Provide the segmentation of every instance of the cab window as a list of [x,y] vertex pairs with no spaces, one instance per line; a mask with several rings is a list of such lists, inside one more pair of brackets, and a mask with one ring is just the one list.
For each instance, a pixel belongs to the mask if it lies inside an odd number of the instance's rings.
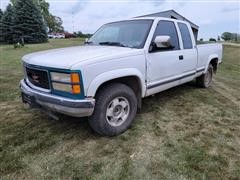
[[153,42],[157,35],[158,36],[170,36],[171,40],[170,40],[171,42],[171,46],[172,44],[173,48],[169,50],[179,50],[179,41],[176,29],[174,22],[170,21],[166,21],[160,20],[158,24],[153,37]]
[[186,24],[182,23],[178,23],[178,27],[179,27],[182,38],[183,44],[183,48],[186,49],[192,49],[193,47],[191,38],[189,30]]

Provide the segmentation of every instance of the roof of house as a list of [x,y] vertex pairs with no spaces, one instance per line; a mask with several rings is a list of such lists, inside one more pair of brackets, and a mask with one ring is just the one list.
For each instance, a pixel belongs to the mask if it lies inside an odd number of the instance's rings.
[[167,10],[169,11],[164,11],[150,14],[139,16],[137,17],[164,17],[176,19],[181,20],[187,21],[191,26],[191,27],[197,29],[198,31],[199,27],[200,26],[198,26],[183,16],[178,13],[174,10]]

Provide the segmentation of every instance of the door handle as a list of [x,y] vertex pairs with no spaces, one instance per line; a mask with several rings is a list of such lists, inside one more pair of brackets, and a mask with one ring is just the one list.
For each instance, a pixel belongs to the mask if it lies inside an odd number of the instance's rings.
[[181,54],[179,57],[179,60],[183,60],[184,58],[183,54],[182,56]]

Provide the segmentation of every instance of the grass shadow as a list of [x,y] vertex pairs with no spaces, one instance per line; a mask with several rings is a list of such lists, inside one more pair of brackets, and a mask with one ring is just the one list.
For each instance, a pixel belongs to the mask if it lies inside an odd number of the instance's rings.
[[140,114],[147,113],[154,111],[160,106],[164,107],[166,103],[167,103],[172,100],[181,96],[183,96],[187,93],[189,93],[195,90],[197,90],[196,83],[195,81],[192,81],[185,84],[163,91],[154,95],[144,98],[142,103],[142,108],[140,112]]

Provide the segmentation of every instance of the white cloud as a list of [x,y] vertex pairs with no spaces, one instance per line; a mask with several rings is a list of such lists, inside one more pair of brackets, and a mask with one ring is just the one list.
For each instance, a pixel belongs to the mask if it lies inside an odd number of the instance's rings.
[[[183,0],[47,0],[50,4],[50,11],[63,19],[65,29],[71,32],[80,30],[84,32],[94,33],[102,24],[109,22],[133,17],[171,9],[175,10],[191,21],[200,26],[199,36],[204,38],[215,37],[225,31],[236,32],[240,32],[239,28],[240,24],[239,20],[240,12],[239,8],[240,4],[238,0],[228,0],[230,1],[222,0],[189,0],[191,1]],[[0,0],[3,8],[7,4],[8,0]]]
[[[78,3],[76,1],[72,1],[68,2],[64,1],[51,3],[52,7],[51,6],[51,11],[55,14],[63,18],[65,28],[70,31],[73,31],[73,25],[75,30],[79,29],[85,32],[87,31],[93,33],[98,27],[104,23],[133,17],[150,13],[157,12],[170,9],[174,9],[180,7],[182,7],[186,4],[183,2],[173,2],[169,3],[165,1],[139,1],[141,0],[133,1],[125,1],[127,0],[122,1],[118,0],[119,1],[99,1],[93,0],[86,4],[78,12],[72,11],[72,12],[68,10],[72,8]],[[68,8],[63,10],[62,9],[63,7]]]

